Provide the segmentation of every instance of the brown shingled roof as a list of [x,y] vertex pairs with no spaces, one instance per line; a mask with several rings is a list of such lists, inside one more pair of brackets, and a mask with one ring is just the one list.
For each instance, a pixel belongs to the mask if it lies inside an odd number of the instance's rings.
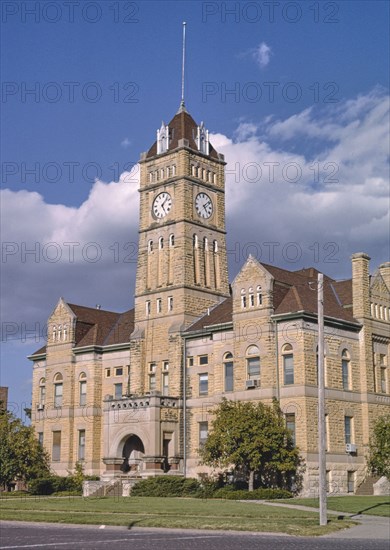
[[[274,278],[273,299],[274,310],[275,314],[295,313],[301,311],[308,313],[317,314],[317,295],[316,286],[318,271],[314,268],[307,268],[295,271],[290,271],[271,265],[261,263]],[[351,322],[356,322],[349,307],[352,302],[352,291],[351,280],[337,282],[324,274],[324,316]],[[201,317],[188,328],[187,332],[202,330],[207,326],[211,326],[232,321],[232,298],[230,297],[210,311],[210,313]]]
[[[199,151],[196,142],[197,129],[198,125],[194,120],[190,114],[183,109],[180,109],[169,123],[170,137],[169,150],[171,151],[177,148],[180,139],[184,139],[188,140],[189,146],[192,150]],[[152,146],[147,153],[147,158],[157,155],[157,140]],[[209,156],[216,159],[219,159],[218,153],[215,151],[210,142],[209,147]]]
[[196,321],[186,329],[186,332],[190,332],[202,330],[207,326],[214,326],[230,322],[232,321],[232,297],[228,297],[222,302],[218,304],[207,313]]
[[[75,333],[75,347],[96,346],[105,346],[130,342],[130,335],[134,329],[134,308],[123,313],[114,312],[72,304],[67,304],[77,317]],[[46,345],[31,355],[33,356],[46,353]]]

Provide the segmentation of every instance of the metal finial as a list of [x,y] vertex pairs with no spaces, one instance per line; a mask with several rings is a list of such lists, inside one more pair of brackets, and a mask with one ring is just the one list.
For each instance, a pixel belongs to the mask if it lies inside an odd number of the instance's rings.
[[185,38],[186,22],[183,22],[183,35],[182,56],[182,80],[181,101],[181,106],[184,107],[184,86],[185,66]]

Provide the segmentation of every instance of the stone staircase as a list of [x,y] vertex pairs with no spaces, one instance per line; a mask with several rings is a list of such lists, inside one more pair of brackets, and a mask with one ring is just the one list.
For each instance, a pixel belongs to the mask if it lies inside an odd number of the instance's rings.
[[373,485],[375,483],[380,479],[378,476],[367,476],[357,489],[355,494],[358,496],[370,496],[374,494]]
[[83,496],[88,497],[103,497],[107,496],[111,497],[126,496],[130,496],[131,490],[136,483],[142,479],[140,475],[125,475],[118,478],[115,478],[108,481],[96,481],[84,482],[83,489]]

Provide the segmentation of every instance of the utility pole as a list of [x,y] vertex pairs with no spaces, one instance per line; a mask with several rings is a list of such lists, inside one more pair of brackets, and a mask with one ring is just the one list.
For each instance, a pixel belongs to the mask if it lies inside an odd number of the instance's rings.
[[327,525],[327,506],[326,483],[326,456],[325,451],[326,447],[325,434],[325,399],[324,376],[324,309],[323,286],[323,274],[318,273],[318,285],[317,289],[318,295],[318,443],[319,477],[319,487],[320,525],[322,526]]

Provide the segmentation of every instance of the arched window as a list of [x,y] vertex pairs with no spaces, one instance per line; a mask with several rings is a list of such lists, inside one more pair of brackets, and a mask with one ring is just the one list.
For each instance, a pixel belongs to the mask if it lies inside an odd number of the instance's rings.
[[246,291],[243,287],[243,289],[241,289],[241,306],[244,310],[247,306],[247,300],[246,295]]
[[154,241],[150,240],[148,242],[148,253],[151,253],[153,250],[153,242]]
[[213,252],[216,253],[218,252],[218,243],[215,239],[213,242]]
[[262,290],[260,285],[258,285],[256,291],[257,289],[257,304],[258,306],[262,305]]
[[39,403],[43,405],[44,403],[45,405],[46,387],[46,382],[45,378],[41,378],[39,382]]
[[63,340],[66,341],[68,337],[68,326],[66,325],[64,325],[63,332]]
[[204,249],[204,250],[208,250],[208,241],[207,237],[204,237],[203,241]]
[[57,333],[56,326],[53,326],[52,331],[52,341],[54,342],[56,341]]
[[247,372],[248,379],[256,380],[260,380],[260,356],[259,349],[256,345],[252,345],[247,348],[246,352],[246,356]]
[[86,373],[82,372],[79,377],[79,402],[80,406],[82,406],[86,405],[87,390],[87,386]]
[[224,355],[223,361],[224,365],[225,392],[228,392],[233,391],[234,387],[234,368],[233,357],[232,353],[228,352]]
[[195,233],[193,236],[193,244],[194,248],[198,248],[198,237]]
[[349,390],[351,389],[351,385],[350,360],[350,356],[346,348],[342,352],[341,362],[342,372],[342,386],[344,390]]
[[283,364],[283,368],[284,384],[287,385],[294,384],[294,372],[293,349],[291,344],[285,344],[282,349]]
[[164,241],[163,237],[160,237],[159,240],[159,248],[161,251],[164,247]]
[[59,325],[58,328],[57,335],[58,341],[61,341],[62,335],[62,325]]
[[254,288],[250,287],[248,293],[249,291],[249,307],[254,307],[254,298],[253,289]]
[[54,377],[54,407],[56,408],[60,408],[62,407],[63,387],[63,377],[61,373],[57,373]]
[[174,247],[175,243],[174,233],[173,235],[172,233],[169,237],[169,245],[170,247]]

